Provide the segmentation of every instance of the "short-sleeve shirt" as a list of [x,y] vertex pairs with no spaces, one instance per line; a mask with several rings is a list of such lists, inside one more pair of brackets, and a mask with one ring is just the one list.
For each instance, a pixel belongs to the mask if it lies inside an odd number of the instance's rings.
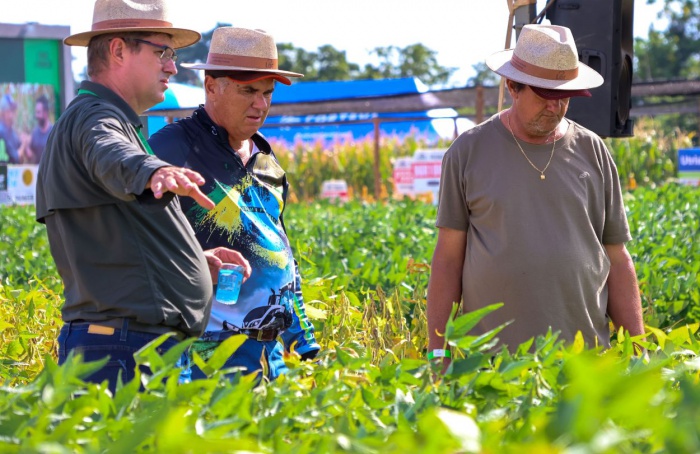
[[[560,337],[571,342],[579,329],[589,345],[609,346],[609,321],[606,314],[608,297],[607,282],[610,266],[604,245],[622,243],[631,240],[616,167],[603,141],[595,134],[571,121],[565,135],[558,141],[544,181],[522,155],[510,133],[496,116],[460,136],[447,151],[443,159],[437,226],[467,231],[467,242],[462,277],[463,310],[469,312],[501,301],[505,306],[486,316],[474,331],[480,334],[512,321],[497,337],[512,350],[529,338],[545,334],[549,328],[562,333]],[[544,169],[552,149],[552,144],[537,145],[518,141],[536,167]]]

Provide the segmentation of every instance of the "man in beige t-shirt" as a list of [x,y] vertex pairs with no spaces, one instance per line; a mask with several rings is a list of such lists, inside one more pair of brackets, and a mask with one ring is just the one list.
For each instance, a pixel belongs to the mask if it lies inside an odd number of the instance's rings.
[[512,106],[458,137],[444,156],[437,220],[439,230],[428,291],[429,358],[441,358],[447,366],[450,354],[442,337],[454,303],[462,303],[462,311],[469,312],[500,302],[504,306],[486,316],[470,334],[480,335],[505,324],[498,341],[512,350],[535,336],[546,334],[550,328],[568,342],[580,331],[588,346],[609,346],[609,319],[635,336],[643,333],[642,310],[634,265],[624,243],[631,240],[616,167],[603,141],[597,135],[564,117],[571,96],[590,96],[588,89],[601,85],[604,80],[596,71],[579,62],[571,30],[562,26],[528,25],[523,28],[515,49],[496,53],[486,61],[490,68],[504,77],[513,102]]

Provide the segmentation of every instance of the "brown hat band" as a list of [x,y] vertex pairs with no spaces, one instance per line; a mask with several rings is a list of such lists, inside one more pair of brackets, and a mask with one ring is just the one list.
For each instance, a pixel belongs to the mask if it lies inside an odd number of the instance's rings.
[[511,63],[514,68],[528,75],[543,79],[554,80],[574,80],[578,75],[578,68],[567,70],[559,70],[546,68],[531,64],[519,58],[514,53],[511,58]]
[[278,59],[273,59],[256,57],[222,54],[208,53],[207,64],[221,66],[245,67],[246,68],[267,70],[272,69],[278,69]]
[[111,29],[142,28],[146,29],[151,28],[172,28],[172,23],[167,21],[147,19],[115,19],[113,20],[102,21],[93,24],[92,31],[106,30]]

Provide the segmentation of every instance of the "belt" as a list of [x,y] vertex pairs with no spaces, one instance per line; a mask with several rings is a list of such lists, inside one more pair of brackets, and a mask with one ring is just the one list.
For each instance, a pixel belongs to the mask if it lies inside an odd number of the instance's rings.
[[187,336],[182,332],[173,327],[140,323],[131,319],[119,318],[116,319],[112,319],[96,321],[89,321],[80,319],[71,321],[69,322],[73,324],[87,324],[98,327],[106,327],[123,330],[142,332],[153,334],[161,334],[172,333],[177,340],[184,340]]
[[258,330],[254,329],[248,330],[242,330],[242,332],[250,338],[261,342],[272,341],[276,339],[280,333],[280,331],[276,329],[262,329]]
[[280,335],[280,330],[276,329],[235,329],[233,330],[227,330],[210,333],[206,333],[202,336],[207,340],[222,342],[230,337],[234,335],[241,334],[247,335],[249,339],[255,340],[261,342],[267,342],[275,340]]

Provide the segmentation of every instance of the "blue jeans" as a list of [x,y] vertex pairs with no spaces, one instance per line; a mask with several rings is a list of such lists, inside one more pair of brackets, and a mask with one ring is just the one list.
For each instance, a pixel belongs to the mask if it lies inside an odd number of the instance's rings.
[[[264,342],[251,339],[247,339],[228,359],[222,369],[237,367],[242,367],[246,369],[240,372],[246,374],[257,373],[259,380],[262,376],[263,365],[261,361],[267,361],[266,366],[268,370],[266,378],[271,381],[275,379],[280,375],[286,373],[288,369],[283,359],[284,350],[282,345],[276,340]],[[215,331],[213,332],[205,332],[195,343],[192,350],[197,350],[197,343],[202,342],[206,343],[215,342],[220,343],[227,339],[231,335],[231,331]],[[191,379],[202,379],[207,377],[193,362],[191,365]],[[226,375],[232,378],[236,373]]]
[[[136,363],[133,355],[140,349],[161,335],[131,330],[113,329],[113,333],[106,334],[88,333],[90,324],[85,322],[66,322],[61,329],[58,339],[59,345],[58,364],[63,364],[66,360],[69,353],[82,354],[84,362],[94,361],[109,357],[109,361],[99,370],[83,380],[92,383],[101,383],[105,380],[109,380],[109,388],[113,394],[115,393],[117,378],[121,372],[123,384],[135,378],[135,371]],[[156,350],[161,355],[178,343],[177,339],[171,337],[161,344]],[[140,366],[141,373],[150,373],[150,369],[144,366]]]

